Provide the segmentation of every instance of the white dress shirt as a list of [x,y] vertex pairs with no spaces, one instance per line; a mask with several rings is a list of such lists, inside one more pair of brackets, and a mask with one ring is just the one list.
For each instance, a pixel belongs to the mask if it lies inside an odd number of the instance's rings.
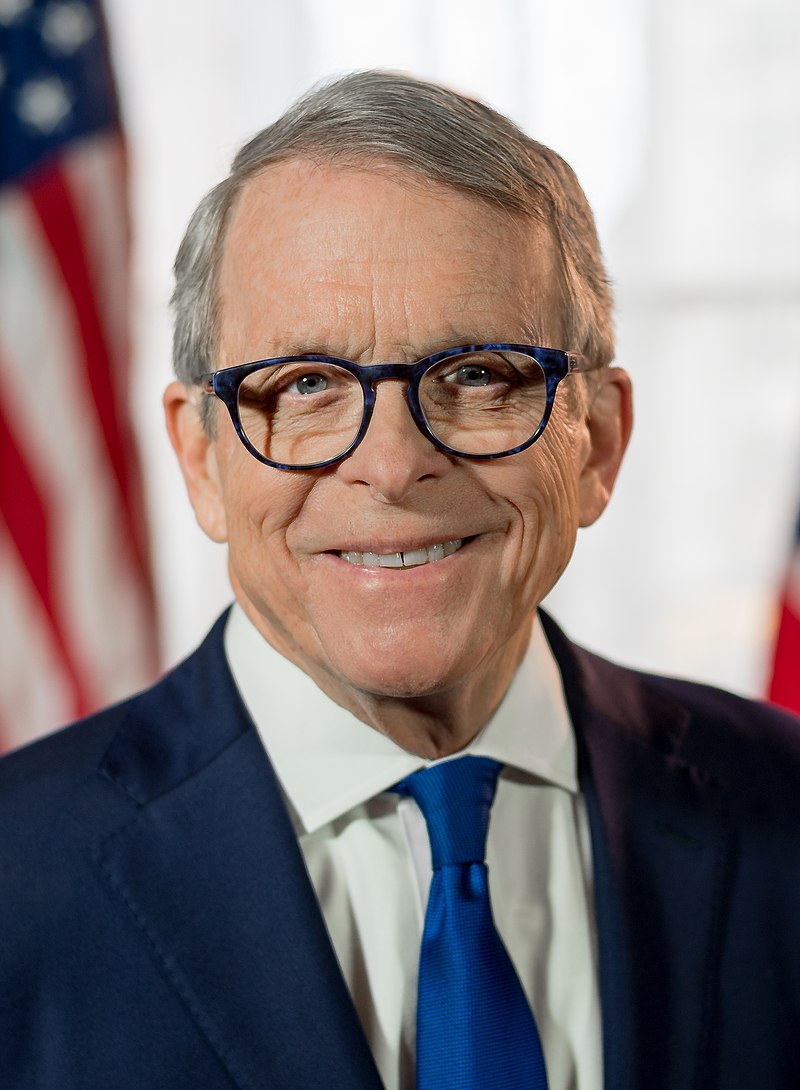
[[[302,851],[335,950],[386,1090],[413,1090],[417,967],[431,868],[425,819],[412,799],[387,792],[388,787],[430,763],[407,752],[336,704],[303,672],[270,647],[237,605],[226,626],[225,649],[232,673],[281,783]],[[463,753],[487,756],[504,763],[489,825],[487,860],[494,918],[536,1017],[546,1059],[550,1090],[602,1090],[602,1048],[588,825],[577,783],[575,741],[556,664],[537,618],[527,653],[499,709]]]

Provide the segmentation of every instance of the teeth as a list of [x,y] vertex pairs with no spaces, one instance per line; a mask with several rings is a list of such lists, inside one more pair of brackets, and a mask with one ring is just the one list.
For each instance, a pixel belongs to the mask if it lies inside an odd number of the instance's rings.
[[463,546],[463,539],[458,539],[439,544],[435,544],[424,548],[381,554],[369,551],[362,553],[354,551],[343,551],[339,553],[340,557],[347,562],[352,564],[370,567],[407,568],[435,562],[454,554]]
[[411,550],[404,551],[402,555],[403,563],[404,567],[418,566],[428,562],[428,552],[426,548]]

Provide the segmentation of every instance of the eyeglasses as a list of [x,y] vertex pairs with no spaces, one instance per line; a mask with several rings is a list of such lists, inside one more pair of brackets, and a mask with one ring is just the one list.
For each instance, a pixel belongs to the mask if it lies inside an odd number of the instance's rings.
[[406,397],[411,415],[422,434],[442,452],[461,458],[487,460],[511,456],[531,446],[542,434],[550,417],[558,384],[570,373],[590,371],[595,365],[584,356],[556,349],[508,343],[491,343],[455,347],[434,353],[412,364],[380,363],[364,366],[342,359],[313,353],[260,360],[206,374],[198,379],[205,392],[223,400],[239,438],[250,453],[262,463],[281,470],[312,470],[332,465],[350,455],[366,435],[376,402],[376,384],[389,379],[407,382]]

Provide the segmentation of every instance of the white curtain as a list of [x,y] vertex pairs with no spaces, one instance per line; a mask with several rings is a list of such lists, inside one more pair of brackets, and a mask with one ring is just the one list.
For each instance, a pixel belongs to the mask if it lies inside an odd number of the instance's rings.
[[160,393],[170,376],[168,306],[171,261],[187,220],[201,195],[224,174],[236,147],[318,79],[359,67],[398,67],[478,94],[563,154],[575,168],[594,207],[619,301],[620,362],[634,374],[638,407],[636,435],[612,505],[598,527],[583,532],[572,565],[548,604],[574,637],[633,665],[699,677],[751,694],[761,691],[776,586],[800,492],[800,8],[789,0],[740,0],[722,10],[711,0],[412,0],[380,5],[371,0],[169,0],[106,0],[132,156],[136,270],[136,409],[147,472],[166,658],[170,664],[190,649],[228,598],[223,549],[206,542],[196,527],[161,425]]

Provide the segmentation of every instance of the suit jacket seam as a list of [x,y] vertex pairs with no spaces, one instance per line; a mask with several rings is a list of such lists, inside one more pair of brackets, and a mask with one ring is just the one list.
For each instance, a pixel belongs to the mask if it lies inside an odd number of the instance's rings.
[[[122,776],[110,773],[104,766],[108,753],[108,749],[97,770],[98,774],[123,791],[136,805],[140,812],[152,802],[164,797],[207,769],[243,738],[256,728],[250,720],[244,730],[228,741],[223,746],[207,759],[182,775],[180,779],[173,780],[161,789],[148,795],[138,794],[127,784]],[[130,823],[108,835],[109,840]],[[117,738],[124,730],[120,727],[120,731],[109,746],[109,751]],[[137,812],[133,822],[139,817]]]
[[698,1035],[694,1084],[695,1090],[704,1090],[711,1085],[712,1058],[716,1060],[719,1016],[718,989],[721,962],[724,948],[724,918],[726,905],[731,903],[734,852],[732,844],[732,830],[727,793],[723,788],[719,794],[719,823],[721,843],[719,849],[719,860],[714,881],[710,910],[713,923],[708,938],[707,954],[702,983],[702,1024]]
[[108,861],[102,857],[101,848],[122,832],[130,828],[140,816],[101,840],[93,851],[93,857],[110,884],[128,909],[168,982],[186,1005],[203,1035],[229,1076],[244,1090],[254,1090],[253,1084],[238,1069],[235,1061],[224,1044],[215,1025],[202,1007],[185,978],[177,959],[166,952],[124,885],[115,875]]

